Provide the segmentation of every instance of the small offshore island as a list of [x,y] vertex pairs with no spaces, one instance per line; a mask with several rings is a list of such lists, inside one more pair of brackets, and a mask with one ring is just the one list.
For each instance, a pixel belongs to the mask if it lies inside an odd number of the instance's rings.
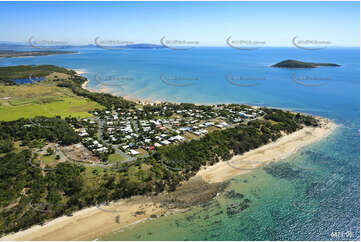
[[[0,228],[1,240],[90,240],[145,219],[165,216],[209,201],[225,188],[228,179],[260,167],[270,173],[274,172],[273,162],[293,154],[301,148],[317,141],[328,135],[337,125],[324,118],[272,108],[234,104],[200,105],[189,103],[145,103],[132,101],[105,93],[92,92],[84,88],[88,80],[72,70],[50,65],[0,67],[0,177]],[[30,74],[45,79],[40,82],[18,85],[12,80],[28,78]],[[247,209],[249,200],[245,198],[246,204],[239,209],[230,208],[230,215]],[[293,172],[292,168],[284,167],[282,172]]]
[[271,66],[271,67],[286,68],[316,68],[322,66],[327,66],[338,67],[341,65],[330,63],[320,63],[304,62],[295,60],[287,59],[289,60],[285,60]]

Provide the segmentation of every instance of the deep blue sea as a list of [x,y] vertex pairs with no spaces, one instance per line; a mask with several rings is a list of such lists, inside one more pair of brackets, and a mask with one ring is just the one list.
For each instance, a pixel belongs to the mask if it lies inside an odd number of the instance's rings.
[[[360,234],[360,48],[330,48],[319,50],[304,50],[293,47],[285,48],[262,48],[255,50],[239,50],[223,47],[186,50],[154,49],[111,50],[97,49],[81,49],[79,54],[0,59],[0,66],[27,64],[50,64],[87,71],[84,75],[90,79],[89,88],[107,91],[117,95],[168,101],[203,103],[242,103],[283,108],[323,116],[333,120],[340,125],[332,135],[318,143],[304,148],[295,155],[279,162],[279,164],[286,163],[297,172],[297,176],[278,177],[268,173],[263,169],[259,169],[231,180],[227,190],[234,190],[242,194],[251,201],[250,207],[237,214],[230,216],[226,213],[227,207],[240,202],[222,194],[209,205],[195,208],[188,212],[141,223],[101,238],[107,240],[360,240]],[[288,69],[270,68],[271,65],[287,59],[293,59],[309,62],[324,62],[340,64],[342,67],[323,67],[308,69]]]

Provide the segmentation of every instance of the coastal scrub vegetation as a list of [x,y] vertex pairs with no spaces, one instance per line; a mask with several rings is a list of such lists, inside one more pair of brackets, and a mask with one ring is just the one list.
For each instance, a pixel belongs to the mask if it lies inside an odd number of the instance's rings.
[[0,83],[4,83],[10,85],[14,85],[16,84],[12,81],[18,79],[27,79],[30,77],[44,77],[54,72],[65,73],[65,74],[74,75],[75,73],[74,71],[64,68],[52,65],[41,65],[37,66],[31,65],[23,65],[21,66],[16,66],[0,67]]
[[[47,117],[23,118],[8,122],[0,122],[0,235],[28,228],[35,224],[41,224],[50,219],[65,215],[70,215],[75,211],[98,204],[138,195],[154,195],[164,192],[174,191],[181,182],[187,180],[193,176],[204,166],[231,159],[235,155],[239,155],[268,143],[275,141],[283,135],[294,132],[305,126],[317,126],[318,122],[314,117],[276,109],[261,108],[264,114],[261,118],[251,120],[246,123],[239,123],[231,127],[212,131],[196,139],[192,139],[179,143],[160,147],[149,153],[149,156],[139,157],[129,162],[120,162],[115,166],[110,167],[98,166],[90,166],[68,159],[58,163],[52,167],[43,164],[38,160],[42,153],[49,157],[54,156],[53,150],[45,144],[54,143],[59,146],[78,144],[82,138],[74,131],[79,124],[76,118]],[[87,80],[69,71],[70,75],[68,79],[55,81],[56,86],[69,89],[72,93],[96,102],[110,110],[116,109],[121,111],[136,110],[137,104],[109,94],[90,92],[81,88],[81,84]],[[146,112],[159,112],[165,108],[161,104],[156,106],[145,105],[141,107]],[[170,104],[176,109],[195,109],[195,104]],[[235,110],[242,109],[242,105],[231,105]],[[198,108],[210,111],[208,105],[203,105]],[[163,114],[170,116],[174,115],[167,110]],[[96,128],[87,132],[96,134]],[[234,213],[232,209],[228,213]]]

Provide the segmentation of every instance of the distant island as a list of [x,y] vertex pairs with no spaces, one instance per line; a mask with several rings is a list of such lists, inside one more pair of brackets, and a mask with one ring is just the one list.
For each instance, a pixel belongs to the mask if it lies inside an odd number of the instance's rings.
[[165,48],[165,47],[161,45],[149,44],[145,43],[141,43],[139,44],[130,44],[125,46],[128,48],[144,49],[156,49]]
[[314,68],[322,66],[331,66],[338,67],[341,65],[330,63],[321,63],[305,62],[294,60],[292,60],[288,59],[290,60],[285,60],[271,66],[271,67],[286,68]]
[[[76,71],[53,65],[22,65],[0,67],[0,234],[1,240],[38,240],[95,239],[94,230],[99,234],[107,234],[117,228],[131,224],[141,219],[156,218],[208,202],[226,189],[226,181],[235,176],[263,167],[267,173],[284,177],[297,171],[286,165],[277,166],[271,163],[295,152],[302,147],[317,141],[329,134],[336,125],[330,121],[319,117],[272,108],[251,106],[243,104],[227,104],[199,105],[191,103],[153,102],[130,101],[122,97],[84,89],[88,79],[77,74]],[[224,215],[230,217],[247,209],[253,201],[239,193],[226,191],[228,195],[242,199],[238,206],[227,207]],[[122,199],[115,209],[121,212],[116,223],[110,219],[103,220],[105,211],[115,211],[112,203]],[[42,77],[41,81],[19,84],[13,81],[19,79],[33,79]],[[46,222],[64,215],[60,220],[53,220],[52,225]],[[79,218],[79,209],[85,217]],[[11,233],[29,229],[19,233]]]
[[0,58],[7,58],[18,57],[37,56],[45,56],[59,54],[72,54],[77,52],[71,51],[22,51],[4,50],[0,50]]

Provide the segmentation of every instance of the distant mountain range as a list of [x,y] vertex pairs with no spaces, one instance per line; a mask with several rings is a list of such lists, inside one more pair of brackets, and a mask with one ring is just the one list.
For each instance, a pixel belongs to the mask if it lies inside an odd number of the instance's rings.
[[[40,49],[51,49],[51,46],[40,46],[34,47],[29,44],[30,43],[20,42],[14,42],[0,41],[0,49],[3,50],[15,50],[19,49],[23,50],[27,49],[31,50]],[[134,49],[156,49],[167,48],[161,45],[158,45],[146,43],[141,43],[139,44],[134,44],[123,46],[119,46],[118,47]],[[89,44],[87,45],[59,45],[61,46],[56,45],[53,49],[61,50],[65,49],[69,49],[76,48],[74,49],[89,48],[100,48],[94,44]],[[113,46],[110,48],[116,48],[117,46]]]

